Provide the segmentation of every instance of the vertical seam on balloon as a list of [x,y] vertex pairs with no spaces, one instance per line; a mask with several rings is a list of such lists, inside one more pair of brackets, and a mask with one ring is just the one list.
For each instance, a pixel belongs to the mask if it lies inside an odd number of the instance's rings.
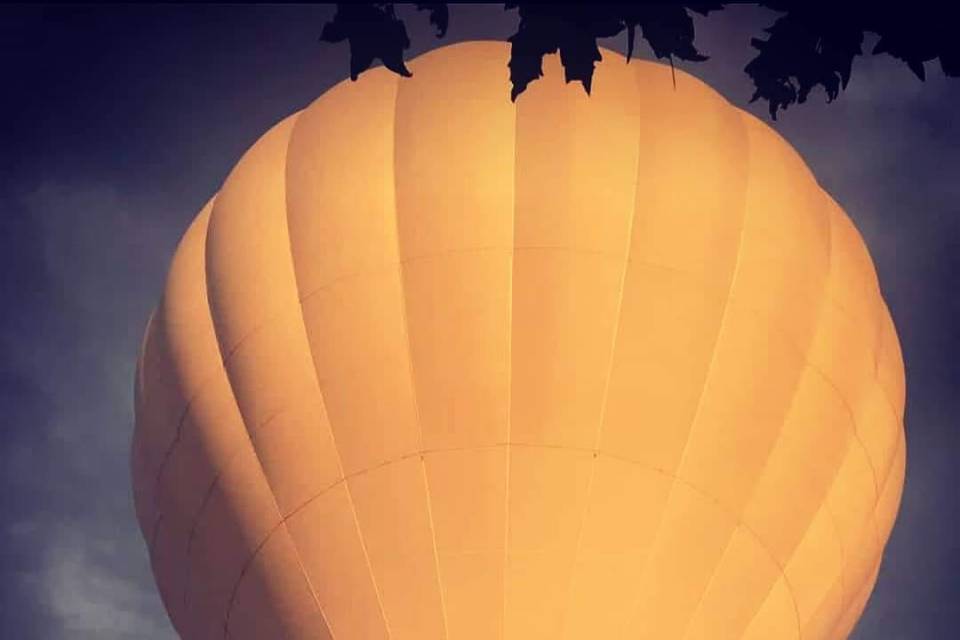
[[[153,496],[155,509],[159,512],[160,486],[165,471],[175,451],[181,442],[186,421],[193,403],[198,396],[201,388],[206,381],[213,378],[222,367],[223,356],[217,343],[217,351],[218,357],[213,369],[202,377],[203,382],[185,398],[185,403],[178,418],[174,437],[165,449],[154,479]],[[203,263],[201,275],[204,281],[202,292],[206,306],[210,308],[207,291],[206,276],[206,241],[209,230],[209,223],[219,195],[219,191],[211,197],[198,216],[198,220],[203,217],[203,212],[207,211],[206,222],[203,226],[203,243],[199,249],[202,253]],[[152,326],[158,313],[162,316],[165,308],[166,291],[163,292],[160,303],[150,317]],[[169,350],[169,330],[163,322],[167,343],[165,351],[168,357],[172,356]],[[145,335],[143,346],[145,352],[147,340]],[[190,225],[191,229],[197,221]],[[212,326],[212,313],[210,313],[211,321]],[[215,327],[212,327],[215,335]]]
[[[843,600],[844,578],[844,570],[846,566],[846,557],[836,520],[828,500],[829,494],[835,484],[842,464],[837,467],[827,490],[824,494],[822,502],[814,513],[803,534],[791,551],[787,560],[784,564],[783,572],[785,584],[792,596],[797,620],[798,638],[803,638],[803,625],[809,622],[809,618],[802,621],[799,614],[799,607],[793,590],[787,579],[786,571],[795,556],[797,551],[807,538],[814,522],[821,512],[825,512],[829,520],[840,559],[840,563],[835,580],[831,582],[820,598],[813,611],[814,615],[833,589],[834,584],[839,580],[841,604]],[[849,443],[847,449],[849,452]]]
[[[678,476],[706,397],[708,384],[715,365],[715,360],[723,334],[729,309],[729,304],[740,268],[743,240],[746,227],[746,218],[748,211],[746,204],[746,196],[749,183],[749,170],[744,173],[741,200],[741,224],[738,237],[736,255],[716,335],[696,407],[690,422],[684,443],[674,471],[675,474],[662,509],[656,531],[650,546],[650,550],[641,574],[645,574],[654,557],[674,492]],[[624,623],[625,628],[629,627],[632,618],[640,604],[639,596],[631,607]],[[750,148],[746,128],[739,117],[746,141],[746,153],[749,159]]]
[[[826,383],[833,388],[840,399],[850,417],[851,423],[851,427],[850,434],[853,440],[863,453],[865,459],[871,471],[873,484],[875,493],[874,505],[873,510],[879,502],[880,494],[876,470],[873,462],[866,447],[857,431],[857,422],[856,417],[849,403],[840,390],[818,367],[814,366],[813,369],[818,372]],[[872,513],[868,519],[873,520],[875,535],[879,538],[876,523]],[[844,544],[841,539],[841,546]],[[831,485],[831,492],[833,488]],[[846,561],[844,565],[846,568]]]
[[[887,397],[884,393],[884,398],[888,401],[889,401],[889,397],[888,399]],[[900,430],[901,432],[902,434],[902,429]]]
[[[415,373],[414,359],[407,308],[406,276],[403,264],[400,214],[397,179],[397,136],[398,122],[397,109],[400,93],[400,83],[394,95],[392,125],[392,154],[391,171],[395,242],[398,263],[395,269],[399,279],[400,295],[399,308],[404,339],[406,347],[410,390],[418,431],[420,451],[424,450],[424,432]],[[425,493],[426,508],[433,550],[434,564],[444,632],[444,637],[449,639],[449,631],[437,540],[429,478],[424,457],[421,453],[419,462]]]
[[[871,386],[878,386],[877,382],[881,350],[884,343],[882,339],[885,325],[884,319],[887,312],[880,288],[878,273],[873,283],[875,288],[875,303],[878,309],[876,325],[876,332],[873,353],[874,366],[872,379],[870,381]],[[884,486],[887,478],[880,479],[876,466],[865,447],[864,452],[871,464],[876,493],[876,499],[871,515],[878,546],[878,550],[882,553],[884,542],[880,533],[880,526],[876,519],[876,509],[879,504]],[[893,462],[894,457],[897,453],[896,448],[899,443],[895,443],[894,448],[889,460],[883,465],[887,468],[884,470],[885,476],[889,473],[889,469]]]
[[[901,414],[901,410],[897,408],[893,400],[889,396],[885,384],[881,381],[880,374],[880,354],[887,355],[887,349],[891,346],[890,341],[891,339],[895,345],[899,341],[890,311],[885,302],[881,298],[880,302],[883,310],[883,315],[888,320],[882,324],[886,327],[889,326],[889,330],[891,334],[889,340],[881,340],[880,351],[878,354],[878,359],[877,366],[874,372],[873,379],[879,390],[881,396],[889,407],[896,422],[901,423],[904,417]],[[884,367],[888,369],[896,368],[895,367]],[[885,328],[884,333],[888,332]]]
[[[881,537],[879,531],[879,526],[876,520],[876,511],[879,506],[880,500],[887,488],[889,480],[889,475],[884,481],[871,512],[870,520],[874,526],[874,533],[877,539],[877,572],[882,559],[885,546],[885,542]],[[834,628],[835,629],[849,612],[855,606],[857,601],[864,592],[872,589],[871,578],[869,578],[860,586],[860,590],[853,595],[851,601],[847,603],[841,602],[841,610]],[[906,443],[901,431],[895,449],[894,458],[899,455],[901,447]],[[868,523],[864,523],[862,530],[858,534],[868,533]],[[841,540],[841,549],[843,544]]]
[[[253,445],[254,454],[266,480],[282,523],[283,528],[287,535],[294,553],[295,559],[312,597],[317,610],[320,614],[331,640],[333,640],[333,633],[316,589],[303,561],[302,555],[294,537],[290,532],[272,486],[261,461],[253,439],[253,433],[259,430],[256,425],[252,430],[247,431]],[[289,261],[290,271],[294,286],[295,298],[299,300],[299,292],[296,285],[296,275],[293,263],[292,250],[288,225],[288,215],[287,199],[288,183],[286,167],[288,154],[294,131],[299,118],[303,111],[301,110],[290,117],[291,122],[289,131],[283,150],[282,186],[283,190],[283,209],[282,222],[286,240],[285,244]],[[274,415],[259,426],[261,428],[276,416]]]
[[[205,490],[201,504],[198,508],[196,514],[192,517],[191,526],[188,536],[185,563],[185,570],[186,574],[185,583],[189,582],[189,578],[192,573],[192,548],[199,527],[200,521],[206,510],[213,496],[222,476],[233,461],[241,453],[243,448],[242,444],[231,452],[222,467],[216,471],[213,479]],[[276,418],[284,412],[279,411],[266,418],[254,432],[256,432],[265,427]],[[184,605],[186,605],[186,588],[184,594]]]
[[[386,634],[388,639],[392,637],[391,631],[380,592],[372,567],[350,487],[347,481],[340,448],[333,427],[332,420],[326,410],[326,402],[323,391],[320,385],[317,367],[317,362],[307,328],[307,323],[303,306],[303,295],[300,289],[300,283],[297,277],[297,264],[293,254],[292,237],[290,233],[290,207],[286,205],[285,210],[289,257],[291,262],[300,320],[303,331],[303,339],[309,355],[313,373],[312,379],[324,413],[327,417],[330,439],[336,458],[338,469],[338,475],[342,477],[346,496],[348,501],[358,540],[367,567],[370,580],[378,605]],[[297,130],[296,126],[291,134],[287,152]],[[288,173],[285,168],[284,176],[285,184],[288,180]],[[289,190],[285,188],[285,199],[289,194]],[[332,636],[333,630],[328,623],[328,628]]]
[[[742,504],[739,515],[743,514],[750,505],[762,479],[770,467],[770,463],[794,411],[801,384],[807,372],[806,357],[797,376],[777,434],[768,451],[763,464]],[[829,222],[830,212],[824,205],[821,210],[827,219],[828,236],[827,245],[827,267],[823,280],[816,312],[806,346],[802,353],[808,352],[818,333],[826,304],[826,293],[833,268],[832,251],[832,227]],[[731,534],[724,549],[717,562],[710,577],[706,583],[696,606],[688,619],[686,627],[680,639],[685,640],[689,632],[690,625],[702,606],[736,535],[736,528]],[[798,628],[798,638],[802,635],[799,611],[794,598],[795,611]],[[782,570],[786,584],[785,564]],[[776,581],[769,587],[772,589]]]
[[[841,590],[840,599],[840,606],[837,614],[837,618],[831,628],[836,625],[836,620],[838,620],[845,614],[844,602],[845,598],[844,593],[844,589],[843,570],[845,566],[845,554],[840,536],[839,529],[836,523],[834,514],[825,501],[819,508],[827,513],[834,531],[838,549],[841,557],[841,565],[837,576],[837,580],[826,590],[817,602],[816,611],[824,604],[833,586],[838,582]],[[895,449],[898,455],[904,439],[899,437]],[[882,559],[882,548],[877,565]],[[882,491],[886,490],[887,483],[885,483]]]
[[[843,608],[846,597],[845,593],[846,589],[844,576],[847,570],[847,555],[843,538],[829,499],[835,487],[842,468],[853,447],[852,441],[858,442],[863,446],[858,437],[855,418],[852,409],[841,391],[820,367],[810,362],[811,369],[816,372],[825,383],[831,387],[843,405],[851,420],[850,429],[848,433],[848,443],[844,453],[823,496],[820,508],[825,510],[830,520],[841,559],[841,564],[837,579],[840,584],[841,610]],[[830,249],[831,263],[835,249],[834,228],[838,216],[832,207],[827,206],[826,208],[830,222],[831,242]],[[807,535],[812,525],[812,521],[788,559],[788,566],[796,551]],[[826,284],[828,289],[833,275],[832,268]],[[829,596],[829,588],[822,597]],[[826,204],[826,193],[823,200]]]
[[[842,541],[833,515],[829,507],[828,498],[835,485],[845,458],[849,453],[850,445],[848,432],[848,444],[842,458],[835,469],[832,477],[825,489],[820,505],[814,513],[804,532],[792,550],[783,566],[783,579],[793,598],[798,630],[798,638],[802,637],[802,623],[800,619],[798,606],[786,577],[786,571],[796,553],[809,533],[813,522],[821,510],[826,509],[834,528],[837,543],[841,558],[841,564],[839,574],[841,581],[841,603],[843,596],[843,586],[842,581],[845,558]],[[820,329],[820,324],[833,272],[834,265],[833,254],[835,241],[833,227],[834,214],[829,206],[823,206],[828,220],[828,265],[827,272],[821,292],[817,317],[810,340],[810,345],[814,342]],[[776,585],[776,580],[770,587],[766,596],[754,616],[744,628],[744,634],[748,630],[754,619],[769,597]],[[822,378],[826,379],[825,374],[805,357],[806,366],[819,373]],[[823,205],[827,204],[825,192],[820,190]],[[855,437],[855,424],[851,432]],[[824,596],[829,595],[829,588]]]
[[[247,422],[240,408],[233,382],[229,374],[229,370],[224,363],[223,370],[235,408],[244,425],[244,430],[261,475],[271,497],[271,501],[277,514],[278,522],[274,525],[275,529],[282,521],[282,514],[271,486],[257,454],[256,449],[247,427]],[[257,556],[260,549],[270,538],[270,530],[261,541],[251,552],[247,559],[240,565],[240,574],[229,591],[229,596],[223,616],[223,637],[227,638],[229,631],[229,622],[235,600],[241,583],[249,567]],[[211,286],[210,278],[205,276],[206,301],[218,347],[223,361],[224,355],[221,347],[210,294]],[[205,275],[209,265],[208,256],[209,252],[208,247],[210,241],[209,226],[203,252]],[[185,604],[189,601],[185,594]],[[211,221],[214,212],[211,210]]]
[[[844,457],[834,471],[833,475],[824,492],[822,501],[814,513],[803,534],[799,539],[783,565],[783,578],[788,591],[792,591],[786,579],[786,572],[796,553],[808,536],[813,523],[821,511],[825,511],[830,520],[840,557],[840,566],[837,577],[840,582],[841,592],[841,609],[844,603],[844,574],[846,567],[846,554],[843,541],[833,512],[829,503],[829,495],[833,490],[839,477],[843,462],[850,453],[853,443],[852,433],[847,433],[847,446],[844,452]],[[744,629],[745,634],[753,620],[757,616],[776,585],[775,581],[771,586],[764,601]],[[802,635],[802,628],[798,612],[798,629]],[[821,601],[829,594],[829,587],[822,596]]]
[[[738,513],[738,519],[742,517],[743,513],[749,505],[756,491],[757,486],[769,466],[770,461],[787,423],[792,409],[795,405],[797,391],[806,370],[801,369],[794,387],[794,391],[782,422],[778,435],[768,452],[764,465],[758,474],[753,486]],[[692,611],[681,636],[681,640],[685,640],[689,633],[690,625],[702,606],[719,572],[720,567],[736,536],[738,526],[731,533],[724,548],[719,557],[709,578],[705,584],[697,603]],[[786,575],[786,564],[780,568],[785,584],[790,588]],[[794,597],[795,614],[797,619],[799,635],[799,611]],[[775,579],[770,589],[777,583]],[[779,565],[776,561],[774,557],[774,562]]]
[[619,286],[617,308],[615,314],[615,322],[612,333],[612,341],[608,366],[602,398],[592,456],[590,473],[588,477],[585,500],[573,556],[568,587],[562,614],[563,618],[560,631],[563,638],[569,619],[569,611],[578,562],[582,547],[583,534],[588,516],[598,461],[597,453],[600,448],[609,397],[610,385],[613,372],[622,318],[622,311],[625,288],[633,247],[633,231],[637,214],[640,163],[641,155],[639,141],[636,148],[632,209],[627,228],[627,237],[624,255],[624,264]]
[[[886,477],[881,491],[881,495],[873,511],[875,519],[880,506],[880,502],[887,494],[896,463],[896,459],[903,455],[905,464],[906,446],[906,440],[905,435],[901,430],[895,449],[894,460],[890,470]],[[901,495],[895,501],[897,507],[893,511],[888,517],[890,522],[883,527],[887,530],[881,541],[881,545],[879,550],[881,558],[885,552],[896,520]],[[903,478],[901,476],[899,489],[894,489],[902,491],[902,482]],[[903,471],[905,474],[905,465]]]
[[[234,382],[224,361],[224,372],[235,407],[245,427],[245,432],[256,462],[268,491],[279,521],[278,526],[283,528],[291,544],[299,571],[317,608],[326,620],[315,589],[303,563],[301,555],[287,527],[275,492],[258,453],[249,424],[240,407]],[[246,562],[241,568],[241,573],[232,588],[223,620],[224,639],[229,636],[229,624],[234,604],[244,577],[257,556],[259,550],[270,538],[269,531],[258,548],[254,549]],[[207,294],[207,304],[215,335],[217,335],[217,324],[214,320],[214,312],[210,297],[211,283],[209,278],[205,278]],[[283,171],[284,191],[284,210],[286,213],[286,154],[292,134],[292,130],[288,135],[284,151],[284,167]],[[207,241],[204,246],[204,270],[208,269],[208,247],[210,238],[208,225]],[[299,116],[299,112],[292,117],[291,130]],[[221,349],[221,360],[225,356]],[[221,344],[218,336],[217,345]],[[329,625],[326,625],[329,633]]]
[[[828,596],[834,584],[838,584],[840,591],[839,595],[840,599],[837,616],[842,613],[845,597],[845,592],[847,588],[845,574],[847,567],[847,557],[836,516],[825,496],[820,508],[825,512],[829,521],[840,558],[840,566],[832,584],[826,590],[818,603],[818,608]],[[835,477],[839,474],[839,467]]]
[[904,429],[898,429],[897,438],[893,449],[893,453],[890,457],[890,461],[884,474],[880,490],[877,497],[877,501],[874,509],[876,510],[879,506],[880,500],[885,493],[896,464],[896,460],[900,453],[901,447],[904,447],[906,439]]
[[[715,506],[726,517],[750,536],[753,541],[769,558],[782,574],[783,570],[773,554],[758,534],[731,509],[720,500],[704,489],[664,469],[655,467],[638,460],[634,460],[612,454],[583,447],[555,446],[535,443],[513,442],[510,446],[592,453],[655,472],[668,478],[674,479],[694,493],[700,499]],[[294,517],[311,503],[339,485],[357,477],[378,469],[407,460],[419,455],[453,451],[477,451],[508,446],[504,441],[491,445],[453,447],[411,452],[390,460],[354,472],[333,482],[282,515],[282,520],[286,522]],[[279,522],[271,528],[268,538],[281,528]],[[258,550],[264,546],[264,541],[258,544]]]
[[[218,359],[217,368],[209,373],[197,387],[188,400],[187,413],[201,391],[221,372],[224,362],[229,360],[244,344],[256,334],[267,326],[272,318],[268,318],[250,330],[231,347],[226,357]],[[327,289],[349,278],[372,274],[392,269],[394,265],[388,265],[382,270],[378,270],[368,273],[359,273],[341,277],[300,297],[301,304],[316,294]],[[642,262],[642,264],[655,268],[667,270],[688,277],[693,277],[691,273],[664,265],[651,262]],[[898,423],[902,423],[902,418],[899,416],[900,412],[881,385],[882,396],[891,408]],[[545,249],[582,252],[568,247],[531,247],[518,247],[516,250]],[[453,253],[461,253],[461,251],[454,251],[415,257],[404,261],[405,263],[415,260]],[[163,471],[162,465],[152,481],[156,494],[157,482]],[[180,444],[182,439],[172,441],[170,453],[164,455],[172,455],[174,448]],[[831,307],[843,315],[847,313],[843,308],[833,303]],[[499,247],[485,247],[480,250],[499,250]],[[694,279],[698,285],[704,286],[704,282]],[[597,252],[583,252],[587,253],[599,253]],[[477,249],[463,250],[472,251]]]
[[[901,350],[899,339],[890,309],[881,296],[880,302],[883,310],[883,318],[887,319],[882,325],[888,329],[883,332],[889,331],[890,335],[888,339],[881,341],[881,353],[887,356],[887,349],[893,347],[894,354]],[[887,393],[886,385],[881,382],[880,375],[879,357],[874,374],[874,379],[880,388],[881,394],[890,406],[892,410],[893,415],[897,422],[902,422],[904,418],[903,414],[905,407],[897,408],[894,402]],[[902,354],[896,359],[902,362]],[[885,367],[888,369],[892,368],[897,369],[896,365],[893,367]],[[906,381],[904,376],[903,384],[905,385]]]
[[846,608],[842,611],[833,625],[827,638],[837,638],[839,639],[850,636],[838,636],[837,633],[843,631],[843,627],[849,625],[848,633],[853,630],[858,622],[879,576],[880,562],[878,561],[868,575],[868,578]]
[[[786,571],[796,553],[808,536],[813,523],[821,511],[825,511],[830,519],[833,528],[836,533],[837,548],[840,556],[840,564],[838,575],[841,585],[841,608],[843,603],[843,572],[845,565],[845,555],[842,542],[839,537],[839,531],[836,524],[834,515],[830,509],[826,497],[832,489],[842,465],[838,465],[830,484],[825,492],[824,499],[814,513],[809,524],[788,557],[781,570],[781,574],[769,588],[767,593],[752,617],[748,621],[744,628],[741,638],[745,637],[754,621],[763,609],[775,589],[777,581],[782,579],[786,588],[793,599],[796,608],[796,600],[786,577]],[[798,639],[802,637],[802,627],[798,617]],[[821,603],[829,594],[832,584],[821,598]]]
[[[206,376],[188,400],[186,410],[188,415],[190,408],[199,395],[214,378],[221,373],[225,365],[245,343],[259,332],[269,325],[269,318],[250,330],[232,346],[226,356],[218,358],[217,367]],[[152,481],[153,489],[151,501],[157,509],[156,498],[158,492],[159,482],[164,471],[165,464],[163,463]],[[300,305],[305,301],[320,291],[327,289],[334,284],[348,278],[344,277],[299,297]],[[890,407],[898,423],[900,423],[899,413],[893,402],[881,387],[882,396]],[[665,269],[686,276],[691,276],[688,272],[653,263],[643,262],[647,266]],[[171,443],[171,450],[164,454],[168,456],[173,455],[173,450],[182,442],[182,438],[176,439]],[[562,247],[539,247],[560,250],[570,250],[570,248]],[[845,314],[843,308],[833,304],[833,309]],[[705,283],[695,280],[701,287]],[[528,249],[533,247],[522,247],[517,250]],[[495,246],[488,249],[497,249]],[[821,371],[821,375],[826,375]],[[184,419],[188,416],[184,415]]]
[[507,624],[507,595],[509,548],[509,528],[511,463],[512,411],[513,394],[514,288],[516,261],[517,211],[517,199],[519,172],[519,132],[520,128],[519,103],[513,102],[514,121],[512,195],[512,230],[510,256],[510,272],[507,295],[508,305],[508,316],[507,335],[508,339],[507,372],[507,400],[505,445],[504,514],[504,527],[503,536],[501,614],[500,635],[501,640],[505,640]]
[[[230,353],[231,357],[240,347],[246,340],[250,336],[256,333],[264,327],[258,327],[252,330],[239,341],[235,346],[231,348]],[[883,398],[889,402],[889,398],[885,394]],[[222,367],[217,369],[217,373],[221,373]],[[261,426],[261,427],[265,426],[266,422]],[[901,434],[902,436],[902,429],[900,429]],[[351,474],[351,478],[352,476],[354,474]],[[516,443],[519,444],[521,443]]]
[[859,433],[856,414],[852,406],[839,387],[826,374],[817,364],[811,362],[811,368],[817,372],[825,382],[835,390],[850,417],[854,437],[864,452],[865,457],[871,470],[873,483],[875,494],[879,492],[879,480],[874,462]]
[[[871,471],[875,494],[874,506],[869,518],[872,523],[878,547],[882,547],[882,543],[878,524],[875,517],[875,512],[881,496],[881,485],[885,484],[879,478],[875,462],[859,433],[857,416],[850,402],[837,386],[819,367],[815,367],[827,383],[834,388],[844,404],[850,416],[853,429],[853,434],[862,451]],[[874,278],[867,286],[875,294],[874,298],[879,311],[876,325],[873,348],[871,352],[873,363],[873,369],[870,384],[877,384],[877,375],[879,364],[879,352],[882,345],[882,336],[886,306],[883,300],[878,281]],[[842,213],[837,214],[832,206],[828,208],[832,216],[846,215]],[[864,251],[869,254],[864,244]],[[861,388],[860,398],[864,393]]]
[[894,463],[897,451],[898,441],[903,431],[902,424],[896,415],[895,410],[890,402],[886,397],[878,381],[874,378],[873,383],[878,395],[882,398],[885,408],[890,410],[890,414],[893,418],[893,422],[896,440],[894,444],[893,451],[886,462],[884,468],[878,477],[881,487],[885,484],[886,479],[890,472]]
[[[175,437],[165,452],[163,459],[154,480],[154,493],[153,497],[158,518],[155,523],[154,536],[150,543],[152,554],[162,517],[160,499],[160,493],[161,483],[167,467],[175,451],[182,440],[184,427],[194,401],[199,397],[201,384],[188,398],[179,418]],[[210,211],[207,215],[207,221],[203,228],[203,238],[199,250],[201,254],[202,263],[199,276],[204,280],[201,289],[204,305],[207,311],[207,315],[210,319],[217,351],[217,362],[214,369],[204,377],[204,381],[211,379],[218,373],[223,370],[223,357],[216,335],[216,328],[212,320],[212,309],[210,305],[208,292],[209,288],[206,275],[207,261],[207,253],[206,246],[209,233],[209,221],[220,193],[216,193],[209,201],[204,210]],[[187,597],[189,590],[189,566],[184,566],[185,573],[182,586],[183,590],[183,614],[186,615],[189,608]]]

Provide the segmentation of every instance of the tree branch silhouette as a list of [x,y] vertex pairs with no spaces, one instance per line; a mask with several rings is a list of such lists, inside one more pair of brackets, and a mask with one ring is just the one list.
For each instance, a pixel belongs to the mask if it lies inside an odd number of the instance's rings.
[[[749,42],[759,52],[744,69],[756,88],[750,101],[766,100],[772,119],[791,105],[804,103],[814,88],[822,86],[831,103],[850,82],[855,57],[863,55],[862,44],[868,31],[881,37],[871,54],[885,53],[903,61],[921,80],[925,79],[925,63],[939,58],[942,70],[948,77],[960,77],[960,39],[951,6],[920,2],[845,6],[808,4],[797,2],[761,2],[757,4],[782,14],[766,30],[766,40],[755,36]],[[708,59],[695,47],[695,29],[691,11],[705,16],[724,7],[727,3],[696,2],[677,4],[626,3],[618,4],[505,3],[505,10],[518,10],[518,30],[507,39],[511,44],[510,72],[511,100],[516,100],[531,82],[542,76],[543,55],[559,53],[567,82],[579,81],[589,95],[595,65],[602,60],[597,39],[627,33],[627,60],[633,57],[638,28],[656,58],[697,62]],[[347,40],[351,50],[350,75],[353,81],[379,58],[388,69],[406,77],[412,75],[404,63],[404,51],[411,46],[404,22],[395,14],[394,3],[341,3],[332,20],[324,25],[320,40],[335,43]],[[445,36],[449,23],[448,3],[415,4],[418,11],[427,11],[439,37]]]

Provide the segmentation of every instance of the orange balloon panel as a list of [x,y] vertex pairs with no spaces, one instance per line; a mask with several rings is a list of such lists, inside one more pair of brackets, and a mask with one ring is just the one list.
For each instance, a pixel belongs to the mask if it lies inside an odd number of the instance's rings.
[[904,370],[898,340],[864,243],[849,220],[782,137],[693,77],[665,67],[604,52],[590,95],[564,81],[555,55],[546,58],[546,76],[510,103],[506,43],[474,42],[440,48],[412,61],[412,80],[378,68],[339,85],[268,132],[246,154],[184,236],[172,263],[162,300],[149,323],[138,367],[132,473],[137,511],[164,604],[181,637],[366,640],[833,639],[846,637],[866,604],[898,508],[904,476]]

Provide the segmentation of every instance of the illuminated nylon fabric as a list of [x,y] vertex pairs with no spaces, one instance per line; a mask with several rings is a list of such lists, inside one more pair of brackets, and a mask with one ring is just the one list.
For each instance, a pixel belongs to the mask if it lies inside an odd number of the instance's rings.
[[696,79],[665,67],[604,52],[590,95],[564,83],[556,56],[546,58],[546,76],[510,103],[506,44],[485,42],[439,48],[413,61],[411,80],[378,68],[337,86],[258,140],[189,228],[173,260],[163,299],[150,321],[138,370],[132,469],[137,510],[165,607],[182,638],[484,639],[745,639],[845,638],[866,605],[900,500],[904,474],[904,370],[896,334],[860,235],[786,141]]

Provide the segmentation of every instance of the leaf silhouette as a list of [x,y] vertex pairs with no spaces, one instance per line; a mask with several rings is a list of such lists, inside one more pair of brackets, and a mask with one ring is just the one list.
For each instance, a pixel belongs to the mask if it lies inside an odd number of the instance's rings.
[[325,24],[320,37],[322,41],[335,43],[347,40],[350,46],[350,78],[355,81],[378,57],[382,61],[385,67],[407,78],[412,75],[405,65],[402,52],[410,46],[410,41],[403,21],[397,18],[392,3],[384,4],[356,4],[344,3],[338,4],[333,20]]
[[694,47],[694,25],[687,8],[704,14],[723,7],[718,3],[695,3],[688,5],[650,4],[565,4],[505,3],[505,9],[517,9],[520,17],[518,31],[508,39],[512,46],[510,64],[512,88],[511,99],[515,100],[532,81],[542,76],[542,57],[559,51],[567,82],[580,81],[589,94],[595,65],[602,59],[596,38],[612,37],[627,29],[627,58],[632,58],[635,45],[635,33],[638,26],[657,57],[699,61],[708,59]]
[[[927,3],[823,4],[792,2],[758,2],[781,14],[765,31],[766,37],[749,40],[758,53],[744,68],[756,87],[750,101],[766,100],[772,119],[793,104],[806,102],[813,88],[823,87],[829,102],[835,100],[850,82],[854,59],[862,54],[866,32],[880,35],[872,54],[886,53],[904,62],[921,80],[926,76],[925,63],[939,58],[944,75],[960,78],[960,39],[957,35],[957,20],[951,4]],[[635,54],[637,29],[658,59],[700,61],[708,59],[695,46],[695,26],[690,12],[706,15],[725,6],[719,2],[595,4],[507,3],[505,9],[516,9],[519,16],[518,30],[507,39],[511,44],[510,72],[512,101],[517,99],[530,83],[542,76],[543,55],[559,53],[567,82],[579,81],[589,94],[595,67],[602,58],[596,39],[627,32],[627,60]],[[396,15],[393,3],[339,3],[333,19],[324,25],[321,40],[328,42],[348,41],[351,50],[350,75],[353,80],[379,58],[387,68],[407,77],[411,74],[404,64],[404,51],[411,46],[404,23]],[[436,27],[438,38],[446,34],[449,24],[448,3],[417,3],[415,9],[428,12],[430,23]]]
[[813,88],[819,85],[825,89],[829,101],[836,99],[841,89],[847,87],[852,71],[853,58],[862,53],[864,28],[842,12],[818,5],[791,10],[765,31],[770,35],[767,40],[753,38],[750,44],[760,52],[744,69],[756,85],[751,101],[762,99],[768,101],[771,117],[776,120],[778,109],[785,109],[791,104],[805,102]]
[[[875,54],[885,53],[903,61],[919,79],[925,80],[926,74],[924,64],[947,52],[948,61],[952,42],[956,53],[956,37],[944,32],[944,26],[951,23],[948,17],[934,14],[921,13],[915,10],[908,11],[892,6],[877,14],[872,30],[882,35],[871,53]],[[951,24],[951,31],[956,29]]]

